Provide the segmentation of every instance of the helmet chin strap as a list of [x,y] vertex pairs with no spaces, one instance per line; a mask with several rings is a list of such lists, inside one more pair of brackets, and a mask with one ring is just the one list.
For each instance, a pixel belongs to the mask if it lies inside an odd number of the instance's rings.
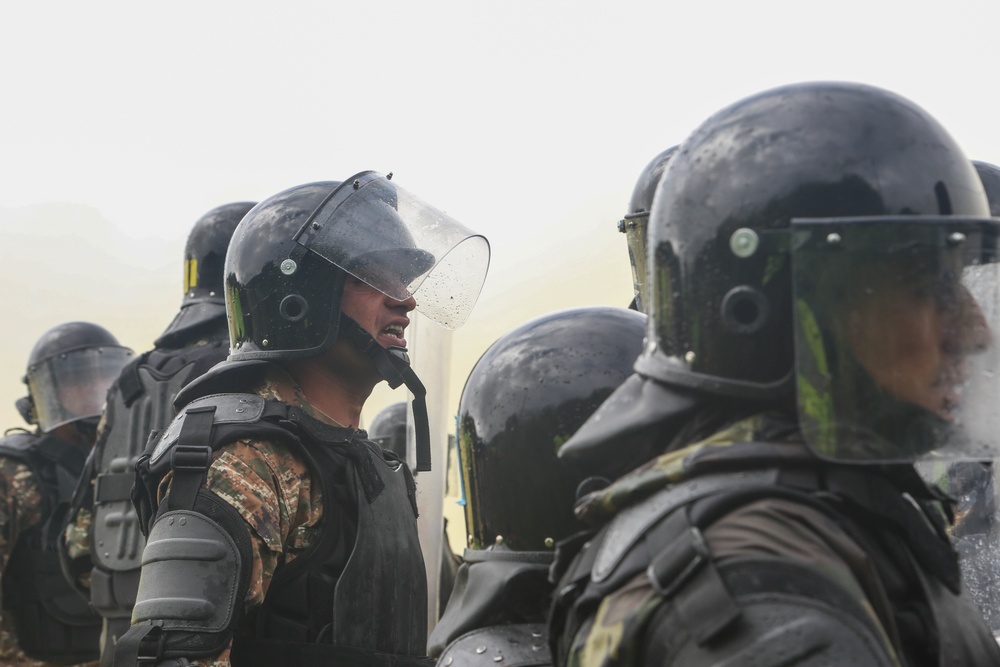
[[340,335],[353,344],[366,356],[373,361],[379,373],[393,389],[404,384],[414,397],[412,403],[416,443],[416,471],[422,472],[431,470],[431,455],[428,417],[426,403],[426,389],[411,367],[406,348],[393,346],[388,348],[383,347],[353,319],[341,313]]

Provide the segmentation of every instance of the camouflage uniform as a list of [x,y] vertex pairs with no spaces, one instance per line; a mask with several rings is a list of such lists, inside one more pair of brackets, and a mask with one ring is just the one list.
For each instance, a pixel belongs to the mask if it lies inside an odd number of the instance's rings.
[[[323,502],[320,486],[315,484],[306,465],[283,444],[251,440],[239,440],[217,450],[204,486],[234,507],[246,522],[254,545],[250,585],[244,600],[245,611],[261,605],[277,566],[293,561],[311,542],[323,513]],[[299,407],[318,420],[337,426],[336,422],[311,406],[299,389],[286,375],[272,367],[265,380],[252,391],[266,399],[276,399]],[[217,656],[200,659],[192,664],[204,667],[229,667],[229,648]],[[170,475],[161,482],[159,501],[169,489]]]
[[[815,502],[773,489],[784,484],[780,475],[756,490],[738,477],[753,469],[748,460],[770,457],[760,471],[785,458],[779,466],[805,476],[816,471],[834,481],[838,467],[810,458],[794,430],[782,428],[780,419],[761,414],[736,423],[706,439],[658,457],[604,489],[584,497],[576,507],[579,515],[590,523],[609,524],[590,547],[590,569],[573,569],[586,560],[587,546],[572,564],[556,564],[563,574],[551,627],[560,666],[595,667],[647,664],[687,664],[680,656],[693,635],[705,652],[748,640],[740,626],[744,606],[726,566],[749,558],[805,565],[852,599],[857,616],[870,629],[875,653],[882,653],[892,665],[952,664],[959,639],[970,644],[981,641],[978,655],[1000,660],[996,644],[976,613],[957,613],[949,620],[933,609],[942,598],[950,599],[952,612],[972,602],[960,587],[956,557],[945,535],[944,511],[932,492],[923,490],[911,467],[901,465],[891,482],[898,505],[874,492],[865,498],[863,487],[878,488],[880,473],[857,472],[851,483],[863,500],[855,505],[833,482]],[[700,529],[712,563],[699,571],[721,573],[721,595],[700,611],[694,598],[716,595],[710,586],[702,590],[699,575],[689,573],[653,582],[652,567],[628,567],[629,559],[640,549],[651,549],[643,564],[659,560],[649,535],[672,518],[668,509],[664,521],[647,525],[644,535],[628,535],[626,515],[638,508],[664,502],[665,493],[712,484],[712,472],[720,482],[716,497],[748,490],[741,500],[716,505],[725,509]],[[618,542],[636,538],[635,547],[617,563],[622,575],[599,573],[615,546],[598,546],[610,531]],[[756,654],[757,664],[814,664],[801,654],[813,648],[804,635],[782,660]],[[711,493],[681,505],[673,514],[711,515]],[[916,564],[920,573],[906,573],[887,553]],[[735,459],[741,445],[758,448],[746,458]],[[965,658],[961,664],[998,664]],[[769,453],[760,447],[769,439],[773,444]],[[943,595],[940,579],[953,593]]]
[[[0,456],[0,539],[0,573],[6,570],[6,566],[21,535],[41,525],[44,520],[44,504],[40,489],[27,465],[4,456]],[[52,663],[30,659],[19,647],[12,619],[5,614],[0,622],[0,666],[43,667]],[[83,664],[89,667],[98,663],[88,662]]]

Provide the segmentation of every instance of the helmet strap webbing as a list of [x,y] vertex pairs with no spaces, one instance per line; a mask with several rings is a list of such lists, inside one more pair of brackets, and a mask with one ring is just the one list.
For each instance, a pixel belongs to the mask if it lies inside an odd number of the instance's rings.
[[404,384],[413,396],[412,411],[414,421],[415,437],[416,472],[431,471],[431,457],[429,425],[426,403],[426,389],[411,367],[406,349],[399,347],[384,348],[366,331],[350,317],[341,314],[340,334],[373,361],[379,373],[393,389]]

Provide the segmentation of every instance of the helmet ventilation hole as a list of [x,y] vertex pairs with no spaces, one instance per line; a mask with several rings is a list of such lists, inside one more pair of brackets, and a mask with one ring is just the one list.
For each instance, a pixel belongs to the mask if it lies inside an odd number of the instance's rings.
[[279,305],[279,313],[286,321],[295,322],[299,321],[305,317],[308,311],[308,303],[303,297],[297,294],[292,294],[283,298]]
[[752,334],[760,330],[768,319],[769,309],[766,297],[757,289],[747,286],[739,286],[729,291],[723,299],[721,307],[721,315],[723,324],[732,332],[740,334]]

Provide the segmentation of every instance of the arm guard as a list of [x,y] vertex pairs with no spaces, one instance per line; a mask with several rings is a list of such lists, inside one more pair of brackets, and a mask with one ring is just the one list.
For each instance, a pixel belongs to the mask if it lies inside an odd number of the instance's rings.
[[194,511],[182,510],[164,512],[154,523],[142,556],[142,569],[137,598],[132,617],[133,627],[119,639],[115,652],[115,665],[133,665],[147,661],[157,662],[173,658],[197,658],[215,655],[227,647],[242,612],[243,600],[248,587],[252,558],[252,545],[248,531],[236,510],[209,492],[201,491]]

